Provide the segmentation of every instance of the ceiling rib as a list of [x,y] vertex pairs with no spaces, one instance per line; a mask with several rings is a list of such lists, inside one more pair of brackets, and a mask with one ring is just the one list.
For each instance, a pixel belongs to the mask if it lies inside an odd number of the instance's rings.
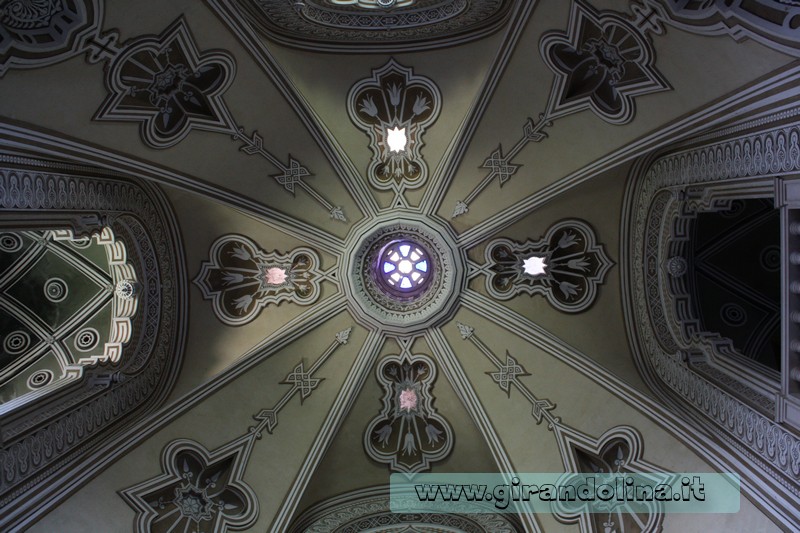
[[378,205],[355,166],[338,143],[319,115],[315,112],[306,99],[291,81],[267,48],[237,11],[232,8],[229,0],[206,0],[210,7],[239,40],[292,107],[327,158],[344,184],[349,193],[365,216],[372,216],[378,213]]
[[339,258],[343,249],[343,240],[320,229],[300,222],[287,215],[232,191],[202,181],[198,179],[105,149],[38,131],[32,126],[22,127],[0,116],[0,142],[9,150],[16,148],[26,155],[34,155],[45,159],[68,160],[92,166],[108,169],[116,176],[134,175],[154,182],[197,194],[236,209],[262,223]]
[[270,531],[288,531],[292,520],[304,492],[310,481],[312,476],[322,460],[331,443],[340,429],[355,400],[372,372],[380,350],[385,342],[385,335],[373,329],[368,335],[330,410],[328,415],[300,469],[291,488],[285,497],[283,502],[270,527]]
[[738,119],[738,123],[766,113],[775,113],[774,103],[787,99],[796,101],[797,81],[800,77],[800,65],[781,70],[778,74],[763,79],[701,109],[687,117],[676,120],[564,177],[504,209],[460,234],[457,241],[460,246],[470,248],[510,226],[531,212],[594,177],[634,158],[721,125],[727,121]]
[[[443,372],[483,437],[492,454],[500,472],[516,472],[519,470],[514,466],[492,424],[486,411],[477,396],[454,352],[442,332],[440,328],[433,328],[426,331],[425,338],[432,350],[438,366]],[[527,532],[540,532],[541,528],[534,513],[524,513],[519,516]]]
[[435,214],[444,198],[446,192],[467,151],[481,118],[486,110],[502,75],[533,11],[537,4],[536,0],[521,2],[516,4],[511,15],[511,22],[480,89],[467,114],[446,150],[439,165],[434,172],[420,206],[422,212],[429,215]]

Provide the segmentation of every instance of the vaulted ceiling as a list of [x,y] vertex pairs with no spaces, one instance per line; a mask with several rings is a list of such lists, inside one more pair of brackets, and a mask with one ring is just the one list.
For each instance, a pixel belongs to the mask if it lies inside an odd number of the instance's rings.
[[[622,458],[631,471],[705,472],[724,468],[711,439],[695,438],[674,409],[653,392],[637,368],[631,321],[625,318],[631,280],[625,275],[632,188],[656,157],[702,144],[715,131],[741,131],[782,110],[790,117],[798,92],[800,40],[793,34],[800,12],[796,2],[680,2],[676,0],[403,1],[65,0],[58,2],[0,1],[0,161],[7,179],[37,172],[137,180],[157,189],[174,227],[176,274],[161,294],[174,290],[181,312],[175,323],[174,381],[158,405],[120,422],[71,459],[82,471],[39,490],[25,502],[2,496],[5,527],[49,531],[289,530],[293,526],[324,532],[336,509],[350,512],[355,525],[370,501],[388,517],[384,492],[392,472],[561,472]],[[69,239],[53,244],[28,275],[30,288],[13,280],[0,296],[1,340],[23,329],[7,311],[6,301],[39,298],[41,315],[56,304],[38,286],[62,278],[73,295],[106,274],[100,272],[84,284],[72,270],[96,271],[92,251]],[[645,517],[644,524],[666,530],[773,530],[795,524],[747,484],[738,514]],[[593,531],[603,526],[584,515],[529,514],[451,523],[457,530]],[[430,279],[417,290],[386,288],[380,262],[399,240],[420,245]],[[53,349],[79,345],[79,325],[105,334],[111,316],[92,314],[112,299],[110,288],[104,301],[94,298]],[[50,237],[46,230],[4,224],[32,250]],[[19,250],[1,241],[0,266],[13,263]],[[6,183],[3,218],[13,219],[15,193]],[[184,480],[213,480],[218,490],[212,497]],[[624,522],[617,531],[641,531],[643,523]],[[4,347],[0,372],[13,363]],[[767,313],[774,329],[780,306]]]

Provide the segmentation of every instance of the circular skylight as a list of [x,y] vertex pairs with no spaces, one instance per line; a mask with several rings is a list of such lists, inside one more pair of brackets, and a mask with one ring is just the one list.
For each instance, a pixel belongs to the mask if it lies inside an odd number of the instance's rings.
[[390,243],[384,247],[378,258],[378,277],[382,285],[391,292],[397,292],[404,295],[412,295],[423,290],[431,277],[432,264],[428,253],[416,242],[409,240],[399,240]]

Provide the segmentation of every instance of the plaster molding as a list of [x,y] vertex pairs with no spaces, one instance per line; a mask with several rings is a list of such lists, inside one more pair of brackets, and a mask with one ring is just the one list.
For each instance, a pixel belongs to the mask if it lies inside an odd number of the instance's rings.
[[[167,201],[158,189],[148,184],[130,179],[100,178],[85,174],[49,170],[46,162],[40,161],[39,165],[19,167],[5,163],[0,176],[0,200],[6,209],[13,209],[19,222],[66,210],[76,213],[105,213],[113,232],[126,243],[129,261],[139,270],[138,278],[148,296],[133,324],[134,334],[127,348],[130,355],[121,364],[98,361],[85,369],[83,378],[38,401],[34,412],[24,406],[4,417],[1,457],[3,464],[15,466],[2,477],[2,507],[14,510],[5,515],[0,523],[3,528],[17,527],[56,503],[82,474],[80,464],[89,459],[98,468],[109,464],[121,451],[114,448],[109,428],[124,417],[140,419],[162,401],[174,383],[184,344],[186,287],[181,242]],[[85,235],[86,227],[72,227],[75,232]],[[51,219],[55,227],[66,225]]]
[[247,2],[237,0],[230,5],[250,26],[269,39],[284,45],[305,49],[342,53],[383,53],[419,51],[457,45],[483,37],[495,31],[508,20],[512,2],[508,0],[416,0],[412,5],[398,5],[405,0],[392,7],[393,0],[384,3],[383,9],[366,9],[323,2],[319,0],[308,0],[300,4],[285,2],[276,3],[266,0]]
[[[794,122],[770,125],[758,131],[709,140],[700,145],[673,151],[654,160],[647,160],[633,170],[625,201],[627,215],[622,242],[630,248],[624,266],[623,300],[630,341],[642,376],[662,401],[675,405],[685,419],[689,430],[702,430],[729,444],[730,460],[737,465],[736,471],[748,472],[743,477],[756,488],[754,496],[774,519],[789,524],[800,524],[794,501],[800,493],[800,464],[797,460],[800,443],[797,438],[733,391],[713,382],[708,375],[698,372],[685,359],[689,348],[679,335],[672,335],[668,321],[670,314],[667,304],[672,299],[664,290],[659,265],[667,259],[657,244],[647,240],[660,235],[664,216],[676,189],[691,185],[706,186],[720,184],[716,189],[723,190],[728,184],[735,189],[743,181],[759,177],[770,178],[774,173],[800,172],[800,153],[797,149],[800,127]],[[769,502],[763,502],[761,494],[770,494]],[[646,244],[636,248],[636,242]]]
[[[468,514],[457,514],[461,506],[453,503],[453,514],[440,513],[419,515],[415,514],[406,515],[391,512],[389,501],[389,488],[380,486],[361,489],[338,495],[318,503],[306,510],[297,518],[288,531],[292,533],[328,533],[332,531],[366,531],[371,530],[396,533],[415,531],[454,531],[476,533],[490,531],[494,533],[516,533],[523,530],[522,525],[513,515],[492,513]],[[480,503],[471,503],[470,505],[483,505]]]

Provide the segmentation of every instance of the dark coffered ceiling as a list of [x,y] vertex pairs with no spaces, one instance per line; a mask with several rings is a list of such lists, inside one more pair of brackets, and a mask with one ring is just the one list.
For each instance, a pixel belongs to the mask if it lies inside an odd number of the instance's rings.
[[[781,1],[688,2],[675,0],[407,0],[197,1],[0,0],[0,398],[0,529],[39,531],[441,531],[651,531],[796,529],[800,447],[791,418],[797,390],[780,388],[785,372],[780,275],[789,183],[799,169],[797,116],[800,5]],[[389,512],[389,474],[480,472],[588,472],[600,468],[626,473],[733,471],[743,474],[741,511],[731,515],[524,513],[401,515]],[[717,400],[712,406],[694,404],[688,389]],[[722,412],[736,412],[736,424],[713,417]],[[746,274],[756,264],[774,277]],[[759,430],[780,444],[767,447]]]

